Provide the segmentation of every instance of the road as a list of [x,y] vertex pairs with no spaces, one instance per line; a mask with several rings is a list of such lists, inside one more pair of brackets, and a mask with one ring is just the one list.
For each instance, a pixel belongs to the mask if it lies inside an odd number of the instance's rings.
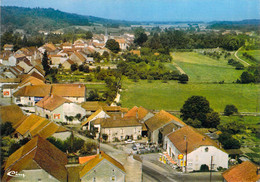
[[238,57],[237,55],[238,51],[243,47],[240,47],[235,53],[234,55],[239,61],[243,63],[247,66],[250,66],[250,64],[243,60]]
[[[141,155],[143,162],[143,177],[144,177],[143,181],[146,182],[150,181],[155,182],[153,181],[170,182],[209,182],[210,174],[209,172],[189,173],[184,173],[178,172],[170,167],[171,166],[162,163],[158,161],[159,154],[157,153],[153,153],[155,154],[149,154]],[[212,182],[222,182],[222,177],[220,172],[216,172],[212,173]]]

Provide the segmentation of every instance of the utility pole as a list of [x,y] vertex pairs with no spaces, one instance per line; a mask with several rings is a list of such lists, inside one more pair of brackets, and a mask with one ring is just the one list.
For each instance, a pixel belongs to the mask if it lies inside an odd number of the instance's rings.
[[188,165],[187,160],[187,155],[188,149],[187,151],[188,147],[188,143],[186,135],[185,134],[184,139],[186,142],[186,158],[185,156],[186,161],[184,161],[185,169],[185,173],[187,173],[187,163]]
[[211,182],[212,176],[212,166],[213,160],[213,156],[211,156],[210,170],[210,182]]

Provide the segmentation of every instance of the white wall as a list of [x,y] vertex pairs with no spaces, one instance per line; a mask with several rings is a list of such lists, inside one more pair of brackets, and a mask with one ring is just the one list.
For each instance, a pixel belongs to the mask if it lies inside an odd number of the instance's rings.
[[[211,160],[211,156],[213,156],[213,160],[212,164],[215,164],[212,166],[214,170],[218,170],[216,169],[220,166],[224,168],[228,168],[228,154],[221,150],[213,146],[202,146],[189,153],[188,154],[187,158],[188,158],[187,164],[188,162],[188,171],[199,170],[200,170],[201,165],[206,164],[210,169]],[[166,151],[180,167],[181,163],[181,160],[177,159],[179,154],[183,154],[184,156],[183,162],[184,161],[186,161],[186,156],[185,152],[181,153],[172,143],[169,139],[168,137],[165,137],[164,145],[164,149],[166,149]],[[206,147],[208,148],[208,151],[205,150]],[[185,171],[185,169],[183,166],[183,171]]]
[[[228,154],[217,148],[213,146],[201,146],[192,152],[188,154],[188,170],[199,170],[201,165],[206,164],[210,169],[211,160],[211,156],[213,156],[212,165],[213,163],[212,169],[215,170],[220,166],[224,168],[228,168]],[[206,152],[205,148],[208,148],[208,152]]]

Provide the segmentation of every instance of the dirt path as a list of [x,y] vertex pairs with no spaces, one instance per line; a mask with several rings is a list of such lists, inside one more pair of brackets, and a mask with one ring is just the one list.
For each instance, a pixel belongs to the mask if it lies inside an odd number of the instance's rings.
[[240,47],[235,53],[234,55],[239,61],[243,63],[247,66],[250,66],[250,64],[243,60],[238,57],[237,55],[238,51],[243,47]]
[[181,74],[186,74],[182,68],[180,67],[178,66],[180,65],[178,65],[174,62],[171,63],[178,69]]

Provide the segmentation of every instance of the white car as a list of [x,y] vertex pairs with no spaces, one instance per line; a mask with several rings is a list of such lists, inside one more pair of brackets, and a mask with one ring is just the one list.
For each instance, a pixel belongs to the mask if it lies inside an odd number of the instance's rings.
[[130,139],[129,139],[125,141],[125,143],[130,144],[134,143],[136,142]]

